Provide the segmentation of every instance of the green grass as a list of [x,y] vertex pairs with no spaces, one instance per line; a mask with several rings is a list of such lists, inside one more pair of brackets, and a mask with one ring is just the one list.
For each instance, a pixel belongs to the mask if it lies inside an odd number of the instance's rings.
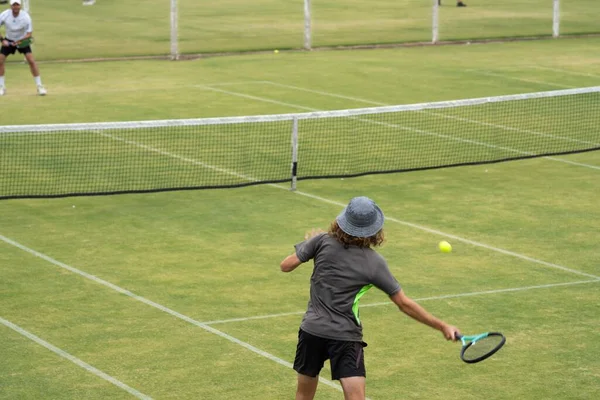
[[[143,4],[113,0],[98,1],[93,7],[84,7],[69,0],[41,1],[32,0],[32,13],[36,35],[35,54],[40,59],[68,59],[165,55],[170,54],[170,0],[145,0]],[[222,0],[208,4],[192,0],[179,0],[179,52],[186,54],[282,49],[299,49],[304,47],[304,23],[303,2],[299,0],[263,0],[250,2],[242,0]],[[360,0],[321,0],[312,2],[312,43],[313,47],[416,42],[430,42],[432,38],[432,1],[382,0],[367,2]],[[494,2],[471,1],[468,8],[456,8],[454,0],[447,0],[440,9],[439,24],[439,40],[453,40],[503,38],[552,35],[552,2],[544,0],[506,0]],[[569,0],[561,5],[561,33],[565,35],[599,33],[596,17],[600,8],[596,0]]]
[[[308,298],[309,264],[290,274],[279,273],[278,264],[311,227],[325,228],[351,196],[366,195],[376,199],[386,214],[387,243],[380,249],[409,296],[419,300],[428,310],[471,334],[490,329],[504,331],[509,342],[495,357],[473,367],[458,360],[459,345],[445,342],[440,335],[400,314],[380,293],[372,290],[363,299],[362,317],[367,342],[368,396],[374,400],[394,398],[429,399],[440,397],[472,399],[598,399],[600,392],[598,288],[597,235],[600,154],[593,152],[576,155],[433,171],[347,179],[301,181],[297,193],[282,187],[260,186],[240,189],[0,202],[0,317],[154,399],[270,399],[293,398],[296,374],[289,368],[171,314],[168,309],[203,323],[289,363],[293,360],[297,329]],[[308,108],[325,110],[478,97],[598,85],[598,39],[567,39],[553,41],[355,51],[287,52],[211,58],[188,62],[141,61],[39,65],[50,95],[37,98],[25,64],[7,64],[7,94],[0,103],[11,124],[55,123],[185,118],[301,112]],[[131,399],[132,395],[0,323],[0,398]],[[341,392],[321,384],[317,399],[341,399]],[[445,238],[454,245],[451,255],[438,252],[437,243]],[[98,278],[131,292],[123,293],[101,283]],[[212,91],[207,84],[234,83],[217,87],[229,93]],[[130,296],[140,296],[164,308],[160,309]],[[256,82],[269,81],[296,87],[288,88]],[[96,277],[82,276],[68,266]],[[600,140],[591,130],[587,139]]]

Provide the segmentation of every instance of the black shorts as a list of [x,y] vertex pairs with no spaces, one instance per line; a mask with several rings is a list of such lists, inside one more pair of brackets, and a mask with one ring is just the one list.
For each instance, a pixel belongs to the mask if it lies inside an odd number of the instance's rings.
[[15,46],[2,46],[0,50],[1,54],[2,54],[7,57],[12,54],[14,54],[18,49],[19,53],[24,54],[31,53],[32,51],[30,46],[22,47],[23,48],[18,48]]
[[366,377],[363,348],[367,346],[366,342],[344,341],[324,338],[312,335],[299,329],[297,350],[294,362],[294,370],[303,375],[314,377],[318,376],[326,360],[330,359],[332,379],[337,380],[348,377],[361,376]]

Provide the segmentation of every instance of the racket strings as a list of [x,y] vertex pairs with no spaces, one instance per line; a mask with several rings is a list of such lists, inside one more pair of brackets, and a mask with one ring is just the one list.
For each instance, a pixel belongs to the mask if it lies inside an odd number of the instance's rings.
[[472,342],[463,352],[463,357],[466,361],[479,359],[487,355],[496,351],[503,345],[504,341],[503,336],[488,336],[477,341]]

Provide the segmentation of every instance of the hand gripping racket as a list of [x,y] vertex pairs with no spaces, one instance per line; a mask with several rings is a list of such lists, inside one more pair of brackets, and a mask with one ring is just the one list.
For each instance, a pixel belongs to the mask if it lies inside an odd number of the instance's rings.
[[487,332],[482,334],[467,336],[457,335],[456,337],[462,341],[462,347],[460,357],[465,363],[476,363],[485,360],[501,349],[506,342],[504,335],[498,332]]

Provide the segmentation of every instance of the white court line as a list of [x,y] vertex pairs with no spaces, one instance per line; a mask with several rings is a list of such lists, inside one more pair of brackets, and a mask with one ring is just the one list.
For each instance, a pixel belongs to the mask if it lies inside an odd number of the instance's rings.
[[[600,143],[579,140],[535,131],[522,129],[504,125],[494,124],[472,119],[459,117],[436,112],[431,110],[420,111],[427,114],[435,115],[444,118],[458,120],[475,124],[482,125],[504,130],[513,131],[552,138],[579,143],[600,146]],[[267,84],[280,87],[317,94],[332,97],[356,101],[377,106],[389,106],[389,104],[368,100],[362,98],[350,97],[324,91],[318,91],[310,89],[268,81],[259,81]]]
[[260,101],[283,106],[300,109],[308,111],[320,111],[314,108],[302,106],[294,104],[282,102],[270,99],[259,97],[231,91],[220,89],[205,85],[194,85],[194,87],[200,88],[217,92],[243,98]]
[[216,86],[229,86],[242,85],[251,84],[253,85],[258,84],[262,84],[266,81],[250,80],[252,81],[240,81],[234,82],[236,81],[228,82],[222,82],[210,83],[200,84],[198,85],[205,86],[211,86],[209,87]]
[[569,85],[565,85],[547,82],[538,80],[521,78],[508,76],[507,75],[489,72],[480,71],[478,70],[470,69],[464,71],[474,73],[476,74],[486,76],[496,77],[509,80],[513,80],[525,82],[545,85],[563,88],[574,88],[574,86]]
[[[448,233],[416,224],[386,216],[387,220],[416,229],[424,231],[444,237],[449,238],[478,247],[480,247],[531,262],[572,273],[596,279],[600,279],[598,276],[540,260],[517,253],[488,245]],[[202,166],[202,167],[214,169],[220,172],[232,175],[250,181],[256,181],[256,179],[198,161],[184,157],[158,149],[153,148],[133,141],[129,141],[112,135],[104,135],[110,138],[117,140],[121,140],[129,144],[157,152],[162,155],[170,156],[180,160]],[[336,205],[342,208],[346,206],[346,204],[297,190],[293,193],[331,204]],[[289,188],[278,184],[267,184],[269,186],[289,191]]]
[[[143,303],[165,312],[237,344],[245,348],[291,369],[291,364],[283,360],[211,327],[204,323],[199,322],[150,300],[144,298],[85,272],[62,263],[0,235],[1,240],[56,265],[117,291]],[[440,234],[446,237],[450,237],[467,243],[521,258],[530,261],[539,263],[566,271],[599,279],[599,277],[554,264],[544,262],[512,252],[496,248],[448,234],[406,222],[388,218],[389,220],[433,233]],[[261,101],[266,101],[278,104],[315,111],[316,109],[274,101],[269,99],[264,99],[253,96],[211,88],[207,86],[199,86],[207,89]],[[164,151],[116,137],[111,138],[121,140],[159,153],[163,155],[174,156]],[[345,204],[329,200],[301,192],[295,193],[344,207]],[[319,381],[340,391],[340,386],[332,382],[320,377]],[[181,160],[195,163],[199,165],[207,166],[201,162],[177,156]],[[232,173],[213,166],[210,167],[228,173]],[[278,185],[269,185],[287,190],[289,189]],[[525,290],[520,288],[505,290]],[[565,285],[576,283],[566,283]],[[458,295],[448,295],[456,297]]]
[[561,162],[577,166],[593,169],[600,170],[600,166],[576,162],[565,159],[560,159],[552,157],[542,157],[549,160],[551,160]]
[[[0,234],[0,240],[48,262],[100,284],[143,303],[201,328],[207,331],[241,346],[257,354],[288,368],[293,368],[292,364],[260,349],[212,327],[205,323],[200,322],[182,314],[145,298],[95,276],[70,266],[41,253],[27,247]],[[596,278],[592,281],[585,281],[557,284],[534,286],[523,288],[503,289],[464,294],[439,296],[418,299],[419,301],[434,300],[432,299],[480,295],[482,294],[497,293],[555,286],[561,286],[600,281],[600,277],[584,273],[567,268],[537,260],[511,252],[501,250],[501,252],[531,261],[540,263],[567,271]],[[335,383],[320,376],[318,381],[339,391],[343,391],[341,387]],[[328,203],[345,206],[343,204],[304,193],[298,193],[315,199],[319,199]],[[481,246],[494,250],[500,250],[489,246],[483,245]],[[278,185],[268,185],[287,190],[289,190]],[[482,245],[471,241],[466,240],[466,242],[477,245]],[[277,316],[292,315],[287,313],[279,314]],[[379,303],[375,303],[369,306],[375,306],[380,305]],[[410,224],[410,226],[418,227],[418,225]],[[402,222],[397,220],[391,219],[397,222]],[[452,235],[446,235],[445,236],[452,237]]]
[[[564,286],[577,285],[589,283],[600,283],[600,280],[588,280],[584,281],[580,281],[560,283],[502,289],[474,292],[454,294],[420,298],[413,298],[414,301],[418,302],[456,298],[494,294],[499,294],[513,292],[548,288]],[[207,321],[202,323],[209,325],[237,322],[242,322],[254,320],[274,318],[289,316],[300,315],[304,314],[306,311],[298,311],[294,312],[271,314],[249,317],[239,318],[235,318],[220,320]],[[360,307],[371,307],[393,305],[391,301],[386,302],[382,302],[366,304],[361,304]]]
[[80,367],[97,376],[126,391],[139,399],[147,400],[151,400],[152,398],[125,384],[111,376],[92,366],[77,358],[57,347],[45,341],[37,336],[14,324],[7,320],[0,317],[0,324],[1,324],[11,329],[33,341],[60,356],[74,363]]
[[447,119],[451,119],[495,128],[509,131],[513,131],[523,133],[540,136],[571,142],[583,144],[596,146],[600,146],[600,143],[580,140],[567,137],[554,135],[535,131],[531,130],[515,128],[510,126],[503,125],[474,120],[462,117],[453,116],[440,113],[433,111],[426,111],[427,114],[429,114],[442,117]]
[[[425,131],[418,129],[411,128],[369,120],[364,120],[367,122],[400,129],[416,133],[431,135],[445,138],[451,140],[473,144],[491,148],[499,149],[526,155],[532,155],[532,153],[510,148],[493,145],[486,143]],[[319,111],[318,109],[282,102],[267,98],[243,94],[242,93],[218,89],[203,85],[196,85],[195,87],[203,88],[234,96],[295,108],[311,111]],[[478,124],[493,126],[500,129],[515,130],[519,132],[535,134],[549,137],[577,142],[582,142],[571,138],[567,138],[531,131],[526,131],[506,126],[490,124],[481,121],[459,118],[429,111],[427,113],[450,119],[461,119],[467,122]],[[557,162],[565,163],[582,167],[600,170],[598,166],[570,161],[553,157],[540,157],[545,159]],[[262,81],[274,85],[326,95],[333,97],[347,98],[346,97],[334,94],[327,94],[327,92],[314,91],[293,86],[276,84],[269,81]],[[360,100],[364,102],[378,105],[382,103],[371,102],[367,100]],[[591,142],[583,142],[595,145],[598,144]],[[358,101],[358,98],[352,98]]]
[[[562,266],[560,265],[540,260],[524,255],[475,241],[434,229],[426,227],[422,225],[412,223],[396,219],[392,217],[386,216],[386,220],[390,221],[416,229],[444,237],[449,238],[478,247],[493,251],[510,256],[556,269],[594,279],[600,279],[600,276],[598,276]],[[331,204],[339,206],[343,208],[346,204],[296,190],[293,193]],[[279,185],[272,185],[288,190],[289,189]]]
[[[524,260],[578,275],[586,276],[590,278],[600,279],[599,276],[594,275],[555,264],[536,259],[531,257],[478,242],[452,234],[413,223],[386,216],[386,220],[390,221],[416,229],[465,243],[490,250]],[[132,145],[137,146],[167,156],[207,168],[213,169],[223,173],[232,175],[250,181],[256,181],[256,179],[251,177],[217,167],[198,161],[184,157],[158,149],[153,148],[136,142],[127,140],[111,135],[104,135],[115,140],[120,140]],[[297,190],[294,193],[343,208],[347,204]],[[269,186],[284,190],[289,191],[288,187],[276,184],[267,184]]]
[[[32,255],[42,259],[52,264],[88,279],[115,291],[173,316],[205,330],[229,341],[239,345],[259,355],[288,368],[293,368],[292,364],[284,360],[236,338],[207,325],[157,303],[136,294],[132,292],[86,272],[70,266],[41,253],[27,247],[0,234],[0,239],[6,243],[18,248]],[[319,376],[319,382],[343,392],[340,385]]]
[[316,94],[332,97],[360,102],[377,106],[388,106],[389,104],[382,103],[368,100],[360,98],[330,93],[330,92],[314,90],[295,86],[278,83],[271,81],[258,81],[258,82],[274,86],[296,90]]
[[566,74],[577,76],[591,77],[596,78],[600,78],[600,75],[579,72],[558,68],[543,67],[541,66],[531,65],[527,67],[540,70],[544,70]]
[[[142,86],[128,87],[105,87],[101,89],[89,89],[75,90],[71,89],[65,90],[57,89],[53,88],[52,93],[53,96],[66,96],[71,95],[94,94],[129,93],[145,92],[178,91],[191,88],[189,84],[174,85],[153,87]],[[255,81],[219,82],[205,84],[208,86],[231,86],[249,84],[262,84],[262,81]],[[11,96],[24,97],[28,97],[31,95],[27,92],[15,92],[11,91]]]
[[[365,120],[367,122],[400,129],[415,133],[431,135],[445,138],[450,140],[473,144],[490,148],[499,149],[526,155],[532,155],[533,153],[518,150],[511,148],[498,146],[476,141],[410,128],[397,125]],[[437,116],[448,119],[454,119],[476,124],[494,127],[500,129],[509,130],[554,138],[569,141],[586,144],[599,145],[598,143],[584,141],[580,141],[575,139],[526,130],[474,120],[442,114],[431,111],[421,111],[421,112]],[[279,101],[262,97],[247,95],[242,93],[213,88],[216,84],[211,84],[207,85],[194,85],[196,87],[234,96],[275,104],[283,106],[311,111],[320,111],[317,109]],[[262,84],[267,84],[329,96],[358,101],[375,105],[386,105],[382,103],[374,102],[364,99],[354,98],[321,91],[316,91],[289,85],[284,85],[269,81],[255,81],[255,83]],[[232,172],[228,171],[180,156],[171,154],[164,151],[108,134],[103,135],[109,137],[131,144],[165,155],[170,155],[179,159],[192,162],[222,172],[236,174]],[[600,170],[600,166],[576,162],[565,159],[561,159],[547,156],[542,158],[554,161],[592,169]],[[233,85],[250,82],[231,82],[224,85]],[[236,175],[252,181],[258,180],[240,175]],[[12,134],[7,134],[6,138]]]
[[[19,248],[29,253],[70,271],[80,275],[128,296],[143,303],[167,313],[201,328],[205,330],[239,345],[253,352],[288,368],[293,368],[292,364],[225,333],[218,330],[206,324],[193,319],[152,301],[137,295],[127,290],[85,272],[69,266],[34,250],[28,248],[12,240],[0,235],[0,240]],[[389,217],[386,219],[415,228],[447,237],[473,245],[496,251],[533,262],[565,271],[598,279],[600,279],[600,277],[578,271],[555,264],[549,263],[516,253],[497,248],[449,234]],[[345,204],[303,192],[295,191],[296,194],[305,196],[328,203],[344,207]],[[143,147],[152,151],[156,151],[163,155],[175,156],[162,150],[156,149],[134,142],[126,141],[130,144]],[[337,390],[342,391],[341,387],[333,382],[319,376],[320,382]],[[176,157],[184,161],[196,163],[199,165],[206,166],[206,164],[178,156]],[[288,188],[278,185],[270,184],[269,186],[276,187],[280,189],[289,190]],[[213,167],[223,172],[230,173],[232,172]],[[116,137],[111,138],[125,141],[124,139]],[[253,178],[244,177],[248,180]],[[242,175],[233,173],[238,176]]]
[[102,131],[91,131],[97,134],[108,138],[126,143],[164,156],[177,159],[184,162],[203,167],[204,168],[213,170],[228,175],[235,176],[248,181],[255,182],[259,180],[257,179],[225,169],[218,167],[196,160],[192,159],[172,153],[150,146],[137,142],[129,140],[113,135],[105,133]]
[[[557,287],[577,285],[591,283],[600,283],[600,279],[592,279],[594,280],[578,281],[531,286],[512,288],[491,290],[485,291],[466,293],[437,296],[414,299],[417,301],[425,301],[455,298],[493,294],[497,294],[513,292],[524,291]],[[360,306],[362,307],[370,307],[394,304],[390,302],[381,302],[379,303],[373,303]]]
[[[257,179],[243,175],[198,161],[191,159],[133,141],[127,140],[117,136],[99,132],[95,132],[104,136],[136,146],[163,155],[175,158],[224,173],[240,177],[249,181],[259,181]],[[492,148],[499,149],[526,155],[530,155],[533,153],[518,150],[511,148],[493,145],[483,142],[476,141],[435,133],[413,128],[404,127],[400,125],[384,123],[370,120],[364,120],[365,122],[399,129],[415,133],[437,136],[451,140]],[[468,122],[493,126],[499,128],[552,137],[560,139],[597,145],[597,143],[579,141],[574,139],[555,136],[532,131],[525,131],[514,128],[451,116],[433,112],[427,113],[447,118],[462,120]],[[319,111],[316,109],[310,108],[260,97],[247,95],[240,93],[202,86],[204,88],[231,95],[292,107],[301,108],[312,111]],[[600,166],[591,165],[553,157],[541,157],[550,160],[588,168],[600,170]]]

